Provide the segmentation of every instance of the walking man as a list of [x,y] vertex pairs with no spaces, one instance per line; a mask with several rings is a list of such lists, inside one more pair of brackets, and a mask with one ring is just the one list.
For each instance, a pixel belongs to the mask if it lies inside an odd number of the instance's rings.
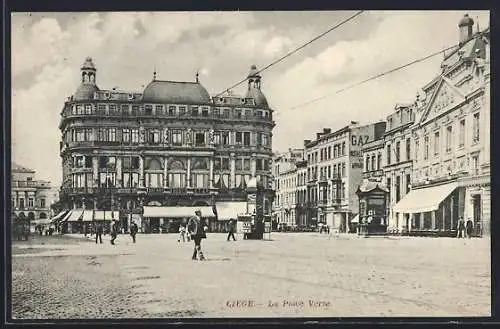
[[457,231],[457,238],[465,238],[465,223],[462,217],[460,217],[458,222]]
[[101,223],[97,222],[95,226],[96,242],[97,245],[98,241],[99,240],[102,245],[102,241],[103,227]]
[[227,241],[230,241],[230,237],[232,237],[233,241],[236,241],[235,236],[234,234],[236,230],[235,223],[234,219],[230,219],[229,224],[229,232],[227,237]]
[[469,217],[466,223],[466,232],[467,238],[471,238],[473,233],[473,223],[471,219]]
[[188,224],[188,231],[191,236],[191,239],[194,240],[194,249],[192,257],[192,260],[197,260],[197,255],[199,258],[199,260],[206,260],[201,249],[201,240],[206,238],[205,230],[201,216],[201,210],[195,210],[195,216],[190,218]]
[[112,245],[115,245],[115,243],[114,243],[117,237],[118,231],[118,224],[116,220],[113,220],[111,226],[111,241],[110,241]]
[[133,243],[136,243],[136,235],[138,231],[138,227],[136,223],[133,221],[131,221],[130,230],[130,234],[133,240]]

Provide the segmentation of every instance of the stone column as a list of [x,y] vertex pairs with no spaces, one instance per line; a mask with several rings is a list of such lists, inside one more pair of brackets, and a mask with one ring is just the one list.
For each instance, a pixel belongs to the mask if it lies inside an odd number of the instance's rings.
[[422,230],[423,228],[425,213],[419,213],[419,229]]
[[431,214],[431,227],[433,230],[437,228],[436,225],[436,211],[432,211]]
[[190,188],[191,186],[191,160],[189,157],[187,160],[187,175],[186,179],[187,183],[187,187]]
[[116,186],[118,187],[122,187],[122,157],[117,157],[116,160]]
[[167,186],[168,178],[168,159],[166,156],[164,159],[164,172],[163,183],[163,187],[169,187]]
[[234,188],[236,184],[235,179],[235,153],[231,153],[230,156],[230,179],[229,186],[230,188]]
[[139,187],[143,187],[145,186],[144,177],[144,157],[141,155],[139,158]]
[[164,223],[164,218],[160,218],[159,221],[160,227],[159,232],[161,235],[162,231],[162,227]]
[[445,212],[446,208],[444,204],[443,203],[442,216],[442,230],[445,231],[445,220],[446,214]]
[[94,155],[92,158],[92,168],[93,178],[93,182],[92,186],[94,187],[98,187],[99,183],[99,160],[98,156]]
[[252,177],[256,177],[256,154],[254,153],[252,153],[251,158],[251,167]]
[[210,158],[209,161],[209,187],[212,188],[213,188],[213,184],[214,172],[213,174],[214,169],[213,162],[213,158]]

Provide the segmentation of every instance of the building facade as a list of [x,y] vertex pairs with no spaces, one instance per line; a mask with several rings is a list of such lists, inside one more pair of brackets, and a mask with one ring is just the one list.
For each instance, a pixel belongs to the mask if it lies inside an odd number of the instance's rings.
[[380,138],[385,129],[385,122],[381,122],[362,126],[355,122],[351,122],[351,124],[337,131],[333,132],[327,128],[317,134],[315,140],[305,140],[304,144],[307,163],[307,193],[309,212],[313,217],[308,219],[313,226],[319,223],[326,224],[335,230],[342,232],[349,232],[349,223],[351,218],[358,213],[359,204],[356,192],[362,179],[363,163],[362,147],[371,141]]
[[397,104],[393,112],[387,117],[386,126],[386,131],[384,135],[384,145],[385,161],[383,169],[385,180],[384,185],[388,188],[389,192],[387,206],[387,221],[384,223],[390,231],[401,232],[407,229],[407,224],[401,213],[396,215],[392,211],[392,207],[404,197],[410,190],[412,182],[413,159],[412,148],[411,127],[415,122],[414,104]]
[[433,80],[423,87],[423,93],[418,97],[415,123],[410,129],[414,153],[411,192],[392,208],[392,212],[402,214],[409,231],[434,231],[455,234],[458,221],[460,217],[473,220],[476,235],[489,234],[491,217],[490,180],[490,33],[489,29],[473,32],[475,22],[466,15],[459,23],[459,42],[456,48],[446,55],[441,66],[441,70]]
[[19,218],[25,218],[36,224],[39,220],[48,220],[51,216],[52,218],[51,205],[56,201],[53,189],[52,189],[49,181],[35,180],[35,171],[31,169],[26,168],[15,163],[12,163],[11,173],[12,185],[11,183],[12,212],[13,216]]
[[273,172],[275,187],[275,199],[273,205],[273,216],[278,226],[282,229],[299,225],[300,221],[301,209],[298,203],[298,168],[297,164],[302,161],[304,156],[303,149],[290,149],[288,152],[282,153],[275,156],[273,160]]
[[[227,211],[231,203],[240,204],[247,201],[246,184],[254,177],[264,186],[264,212],[270,214],[273,195],[271,180],[273,112],[260,88],[262,79],[254,65],[247,77],[248,87],[245,97],[228,93],[212,98],[197,78],[192,82],[165,81],[156,79],[156,71],[151,82],[140,93],[98,89],[96,75],[97,71],[92,60],[88,57],[81,68],[81,83],[74,95],[68,98],[63,107],[59,127],[61,131],[60,154],[63,165],[63,180],[60,195],[67,208],[87,211],[118,211],[122,225],[126,230],[132,217],[143,217],[144,213],[154,213],[145,225],[150,228],[159,229],[179,220],[169,217],[168,207],[213,207],[222,202],[226,213],[234,212],[233,216],[246,211],[240,207]],[[182,216],[192,216],[191,211]],[[152,209],[145,207],[164,207]]]

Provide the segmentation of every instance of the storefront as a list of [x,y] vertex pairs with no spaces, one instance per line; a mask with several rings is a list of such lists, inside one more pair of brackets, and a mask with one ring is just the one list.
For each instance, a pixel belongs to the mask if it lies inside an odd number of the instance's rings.
[[392,211],[397,214],[398,218],[402,218],[403,222],[402,224],[403,232],[413,235],[428,234],[443,236],[452,236],[456,234],[457,225],[459,218],[464,216],[465,194],[465,188],[459,186],[458,182],[454,181],[445,183],[438,185],[431,185],[418,188],[412,190],[393,207]]
[[378,182],[364,181],[359,187],[356,193],[359,199],[359,213],[356,219],[356,223],[354,223],[357,228],[358,234],[379,234],[386,233],[388,224],[387,221],[387,206],[389,190]]
[[181,224],[186,223],[191,217],[195,216],[195,211],[200,209],[202,218],[205,218],[206,224],[211,228],[215,219],[215,215],[211,206],[193,207],[158,206],[144,206],[142,225],[142,231],[145,233],[177,233]]
[[235,221],[238,217],[238,215],[247,214],[248,210],[247,209],[247,202],[217,202],[216,205],[217,219],[214,223],[214,227],[212,229],[213,232],[227,232],[229,220],[234,219]]

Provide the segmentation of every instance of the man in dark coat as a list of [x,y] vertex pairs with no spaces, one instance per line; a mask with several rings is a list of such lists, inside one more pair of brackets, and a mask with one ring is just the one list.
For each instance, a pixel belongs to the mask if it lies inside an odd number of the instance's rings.
[[95,227],[96,240],[96,244],[98,243],[98,239],[102,245],[102,240],[103,228],[102,223],[98,222],[96,222]]
[[117,237],[118,231],[118,224],[116,220],[113,220],[111,226],[111,241],[110,241],[112,245],[115,245],[115,243],[114,243]]
[[137,224],[133,221],[132,220],[130,227],[130,234],[133,240],[133,243],[136,243],[136,235],[138,231],[138,228]]
[[202,219],[200,210],[195,210],[195,216],[190,218],[187,226],[188,230],[188,234],[191,235],[191,238],[194,242],[194,249],[192,257],[192,260],[197,260],[197,256],[199,256],[199,260],[206,260],[201,249],[201,240],[206,238],[205,228],[204,223]]
[[467,237],[470,238],[472,237],[473,231],[473,223],[471,219],[469,217],[466,223],[466,229],[465,227]]
[[227,237],[227,241],[230,241],[231,236],[234,242],[235,241],[236,241],[234,233],[235,233],[236,229],[236,224],[234,219],[231,219],[229,222],[229,232]]

